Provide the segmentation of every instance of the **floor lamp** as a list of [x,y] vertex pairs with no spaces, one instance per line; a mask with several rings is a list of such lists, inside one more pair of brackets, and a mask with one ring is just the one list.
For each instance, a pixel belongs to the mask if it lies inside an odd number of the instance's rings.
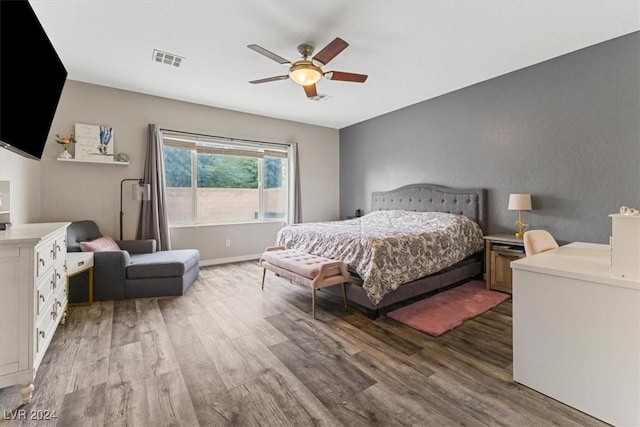
[[137,189],[134,187],[136,191],[133,192],[133,199],[135,200],[150,201],[150,184],[145,183],[143,178],[137,178],[135,179],[124,179],[121,181],[120,198],[120,240],[123,240],[123,218],[124,214],[123,209],[123,184],[127,181],[137,181],[138,183]]

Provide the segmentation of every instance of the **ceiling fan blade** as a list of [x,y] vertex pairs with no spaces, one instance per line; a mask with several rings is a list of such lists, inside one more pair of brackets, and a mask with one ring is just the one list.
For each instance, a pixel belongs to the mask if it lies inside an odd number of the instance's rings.
[[368,79],[368,75],[352,73],[337,71],[331,71],[324,73],[324,76],[330,80],[344,81],[353,82],[358,82],[363,83]]
[[313,57],[313,60],[323,65],[327,64],[336,56],[346,48],[350,45],[345,41],[340,38],[336,38],[326,46],[319,52]]
[[269,50],[265,49],[258,45],[254,44],[251,44],[247,46],[247,47],[281,64],[288,64],[292,63],[288,60],[276,54],[269,51]]
[[307,97],[310,98],[317,96],[316,84],[312,84],[312,85],[304,86],[303,87]]
[[290,77],[287,75],[280,75],[282,76],[277,76],[250,81],[249,83],[256,84],[270,82],[275,81],[288,79]]

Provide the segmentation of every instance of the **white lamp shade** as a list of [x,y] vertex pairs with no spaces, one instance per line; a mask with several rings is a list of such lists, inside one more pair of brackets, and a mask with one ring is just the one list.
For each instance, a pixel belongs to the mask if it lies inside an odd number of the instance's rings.
[[133,190],[132,192],[133,196],[133,200],[140,201],[150,201],[150,184],[142,183],[144,184],[133,184]]
[[508,210],[532,210],[531,195],[529,194],[510,194],[508,206]]
[[292,66],[289,72],[289,76],[293,81],[302,86],[306,86],[314,84],[320,80],[322,76],[322,73],[320,69],[312,64],[302,63],[301,64]]

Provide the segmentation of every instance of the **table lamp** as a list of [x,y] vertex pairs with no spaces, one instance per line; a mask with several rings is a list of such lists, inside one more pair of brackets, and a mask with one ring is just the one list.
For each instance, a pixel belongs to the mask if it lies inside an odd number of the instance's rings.
[[516,227],[515,238],[522,238],[525,230],[528,226],[528,224],[523,223],[521,215],[521,210],[532,210],[531,198],[531,194],[510,194],[508,206],[508,210],[518,210],[518,219],[515,223]]

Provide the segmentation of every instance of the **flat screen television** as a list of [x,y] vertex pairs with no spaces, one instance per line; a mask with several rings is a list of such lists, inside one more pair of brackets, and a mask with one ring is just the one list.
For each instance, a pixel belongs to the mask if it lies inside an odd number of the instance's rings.
[[0,145],[23,156],[37,160],[41,158],[67,75],[67,71],[40,23],[30,4],[26,0],[12,1],[1,0],[0,5]]

